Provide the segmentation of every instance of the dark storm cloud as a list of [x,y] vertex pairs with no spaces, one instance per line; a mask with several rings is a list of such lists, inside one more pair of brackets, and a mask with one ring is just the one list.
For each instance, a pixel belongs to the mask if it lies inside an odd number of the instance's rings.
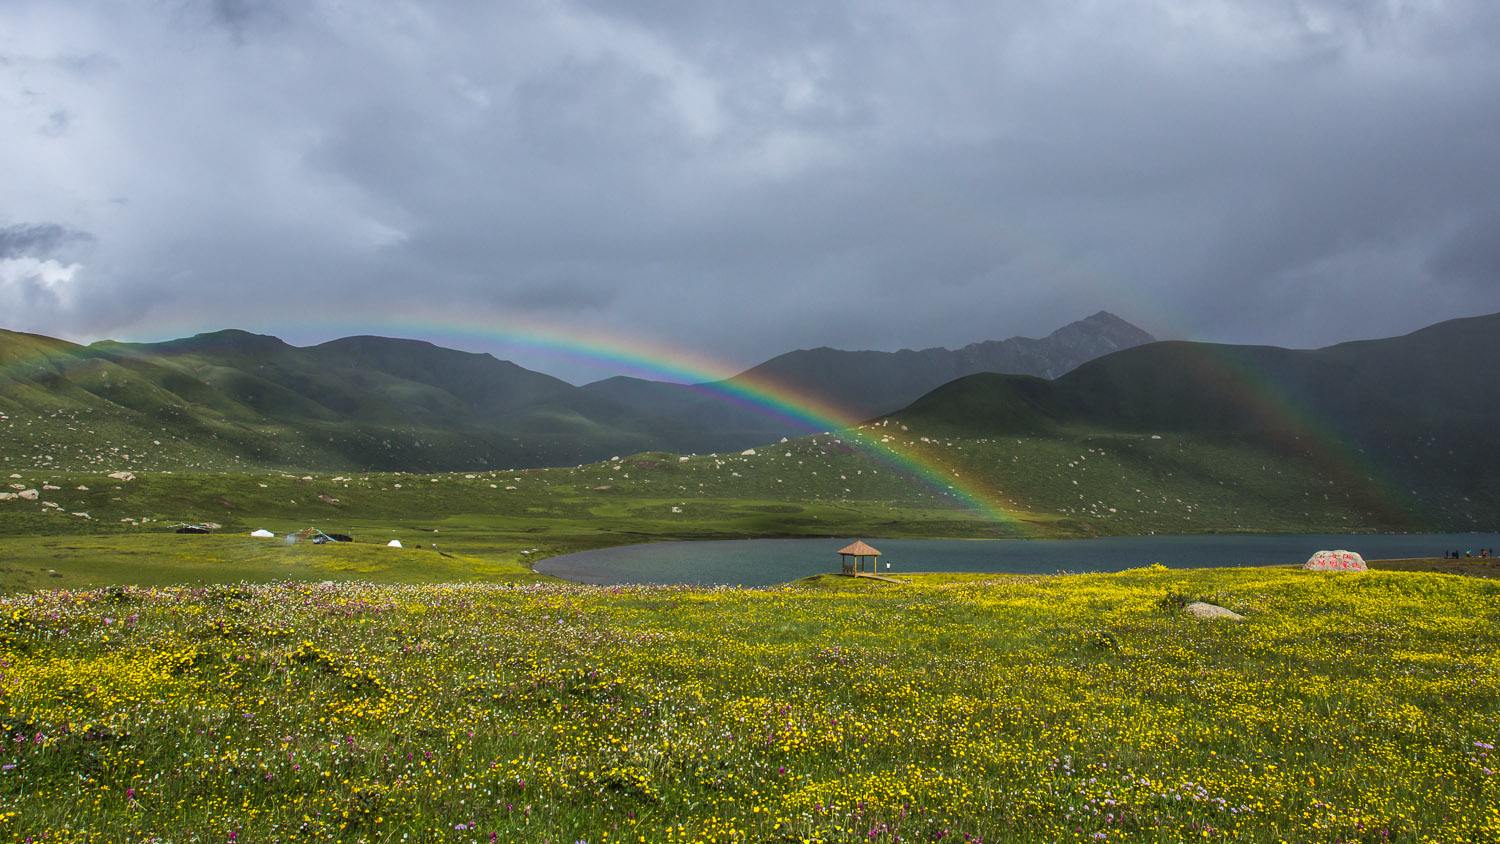
[[92,240],[92,236],[84,232],[76,231],[55,223],[18,223],[9,225],[0,225],[0,258],[16,258],[27,256],[42,258],[54,257],[67,246]]
[[98,236],[84,257],[17,253],[0,283],[12,326],[63,333],[133,335],[234,325],[276,331],[291,303],[313,300],[380,317],[417,307],[642,335],[748,363],[795,346],[881,347],[948,345],[1049,329],[1104,307],[1166,335],[1306,345],[1412,329],[1427,321],[1500,308],[1500,258],[1494,248],[1500,189],[1500,5],[1475,0],[1423,5],[1385,0],[1133,0],[1117,3],[838,3],[600,2],[347,4],[234,0],[135,7],[31,1],[0,8],[0,151],[17,176],[0,181],[0,206],[11,220],[47,220]]
[[1500,212],[1488,218],[1473,220],[1463,226],[1432,255],[1428,265],[1429,270],[1439,279],[1492,288],[1500,287]]
[[[286,22],[287,17],[283,15],[281,5],[275,0],[210,0],[206,5],[208,20],[214,24],[223,27],[237,42],[242,43],[259,28],[276,26]],[[187,3],[184,7],[189,16],[204,8],[204,4],[194,1]]]

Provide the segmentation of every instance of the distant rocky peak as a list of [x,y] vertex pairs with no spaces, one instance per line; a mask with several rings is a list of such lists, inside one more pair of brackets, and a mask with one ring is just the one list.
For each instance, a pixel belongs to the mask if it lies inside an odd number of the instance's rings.
[[1064,326],[1053,332],[1049,337],[1058,338],[1073,335],[1090,335],[1109,339],[1118,343],[1121,348],[1153,342],[1157,339],[1148,332],[1108,311],[1100,310],[1092,315]]

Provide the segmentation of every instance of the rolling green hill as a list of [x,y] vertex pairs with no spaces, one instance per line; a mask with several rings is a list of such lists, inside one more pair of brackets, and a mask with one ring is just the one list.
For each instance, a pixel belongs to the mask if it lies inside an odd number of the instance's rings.
[[99,343],[81,346],[38,336],[0,331],[0,427],[8,433],[0,458],[14,465],[84,468],[107,465],[117,469],[215,469],[255,466],[318,468],[437,469],[568,464],[650,446],[647,436],[608,423],[619,410],[561,381],[485,355],[470,354],[412,341],[357,337],[306,348],[291,347],[276,338],[236,331],[222,331],[159,344]]
[[1472,519],[1474,524],[1500,524],[1500,412],[1492,394],[1500,379],[1500,359],[1494,354],[1500,334],[1500,314],[1445,322],[1402,337],[1347,343],[1315,350],[1173,342],[1156,343],[1105,356],[1053,381],[992,374],[973,375],[941,386],[890,419],[950,436],[981,437],[1107,433],[1122,436],[1170,436],[1173,440],[1257,449],[1277,464],[1292,462],[1314,469],[1342,489],[1363,488],[1392,507],[1422,514],[1419,521]]
[[[889,352],[840,350],[826,347],[788,352],[758,365],[723,383],[729,390],[771,383],[790,393],[812,397],[855,418],[866,419],[900,409],[935,388],[965,375],[990,371],[1053,378],[1102,355],[1154,341],[1152,335],[1112,314],[1103,311],[1065,326],[1042,338],[1017,337],[971,344],[958,349],[935,348]],[[627,407],[633,427],[670,434],[661,447],[679,450],[725,450],[773,440],[793,433],[781,419],[754,415],[690,385],[678,385],[617,377],[586,385],[583,389]]]
[[[735,450],[806,432],[780,416],[755,412],[716,396],[719,385],[685,385],[618,377],[581,388],[487,355],[448,349],[420,341],[358,335],[300,348],[274,337],[230,329],[150,344],[101,341],[85,347],[40,336],[0,331],[0,430],[10,434],[0,452],[13,465],[73,468],[208,469],[255,467],[410,470],[442,470],[569,465],[650,449],[695,452]],[[1088,358],[1149,336],[1118,319],[1102,313],[1039,340],[1020,338],[972,345],[956,352],[940,349],[896,353],[823,350],[785,354],[746,375],[772,377],[854,409],[891,410],[961,373],[987,368],[1003,371],[1062,371]]]
[[[674,486],[669,478],[699,469],[696,459],[675,470],[675,455],[638,456],[649,450],[702,453],[715,449],[712,436],[749,436],[748,411],[725,404],[710,414],[665,385],[624,380],[585,390],[493,358],[407,341],[357,337],[306,348],[243,332],[219,332],[164,344],[80,346],[33,335],[0,332],[0,466],[24,485],[118,471],[232,472],[243,478],[272,468],[317,473],[452,470],[493,473],[500,467],[583,464],[576,477],[610,478],[578,488],[575,504],[597,519],[590,502],[634,495],[650,510],[702,500],[828,503],[915,518],[915,510],[947,511],[934,533],[1005,536],[1009,530],[959,515],[951,491],[920,482],[870,454],[831,455],[828,437],[798,438],[755,457],[710,457],[715,471]],[[1194,343],[1153,343],[1099,358],[1057,379],[981,374],[955,380],[878,423],[888,446],[955,476],[1046,535],[1243,530],[1493,528],[1500,523],[1500,440],[1487,393],[1500,379],[1492,353],[1499,315],[1444,323],[1409,335],[1306,351]],[[1,511],[40,532],[71,531],[57,513],[86,512],[116,520],[144,512],[97,496],[56,496],[52,513],[12,501]],[[300,519],[308,504],[221,508],[207,495],[154,501],[146,512],[161,518],[233,520],[253,514]],[[482,488],[474,500],[444,501],[432,513],[490,513],[490,494]],[[655,421],[615,394],[644,389],[661,392]],[[634,481],[596,459],[609,454],[637,455]],[[773,519],[760,532],[804,533],[822,526]],[[556,488],[574,488],[574,469],[548,472]],[[635,511],[610,515],[625,531]]]

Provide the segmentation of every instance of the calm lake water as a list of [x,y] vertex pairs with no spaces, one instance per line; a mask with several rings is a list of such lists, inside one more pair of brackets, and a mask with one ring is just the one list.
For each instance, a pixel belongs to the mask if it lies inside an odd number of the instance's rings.
[[[1213,535],[1121,537],[1069,540],[867,539],[882,552],[880,571],[894,574],[923,571],[1033,573],[1115,571],[1159,562],[1172,567],[1194,567],[1302,563],[1316,550],[1348,549],[1369,559],[1440,556],[1447,551],[1500,547],[1500,534],[1469,534],[1341,535]],[[535,565],[538,571],[577,582],[594,583],[769,585],[840,569],[836,551],[850,539],[759,539],[652,543],[588,551],[547,559]]]

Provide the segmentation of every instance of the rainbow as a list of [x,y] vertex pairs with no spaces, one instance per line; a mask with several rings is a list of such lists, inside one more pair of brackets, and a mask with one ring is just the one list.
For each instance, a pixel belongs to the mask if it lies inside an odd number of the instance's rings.
[[1257,418],[1258,427],[1294,436],[1309,449],[1307,455],[1315,468],[1352,489],[1366,490],[1365,504],[1380,511],[1376,517],[1386,523],[1399,524],[1423,513],[1421,504],[1379,464],[1354,446],[1349,438],[1337,429],[1332,420],[1312,410],[1285,389],[1269,381],[1264,374],[1246,363],[1237,353],[1251,347],[1223,344],[1199,344],[1197,355],[1180,359],[1182,363],[1196,370],[1196,375],[1216,378],[1235,391],[1237,397]]
[[[641,378],[682,383],[698,391],[792,424],[812,434],[825,434],[870,455],[895,470],[918,479],[940,497],[1003,527],[1007,534],[1029,534],[1030,514],[1008,502],[1004,494],[976,479],[963,477],[930,448],[904,441],[886,426],[872,425],[816,397],[767,378],[741,374],[737,368],[699,353],[647,340],[534,322],[521,325],[491,319],[408,313],[397,319],[365,318],[343,321],[292,319],[278,321],[279,330],[336,332],[336,336],[377,333],[387,336],[416,337],[453,346],[508,346],[538,351]],[[164,336],[177,337],[195,333],[191,328]]]

